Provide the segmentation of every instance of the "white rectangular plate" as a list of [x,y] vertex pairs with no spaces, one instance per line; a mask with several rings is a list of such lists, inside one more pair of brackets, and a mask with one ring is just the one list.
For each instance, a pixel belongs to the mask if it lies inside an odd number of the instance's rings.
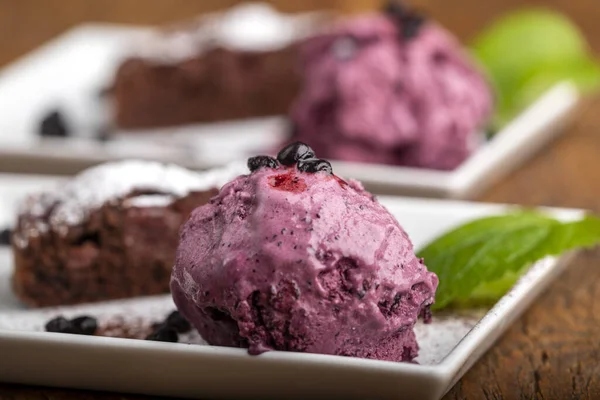
[[[80,169],[93,164],[120,158],[146,158],[176,162],[192,168],[208,168],[273,148],[283,136],[287,122],[285,117],[262,118],[148,131],[129,134],[122,132],[119,140],[102,143],[90,139],[92,126],[106,110],[99,106],[97,92],[109,84],[116,67],[126,52],[124,45],[129,37],[139,32],[140,28],[112,25],[89,24],[76,27],[0,72],[0,166],[29,165],[29,173],[37,165],[45,171],[49,169],[63,170],[67,164],[71,169]],[[456,170],[449,172],[371,164],[334,162],[334,168],[339,175],[360,179],[370,190],[379,192],[453,198],[471,198],[518,166],[557,134],[575,107],[579,98],[577,90],[567,82],[552,88],[480,149]],[[36,133],[41,118],[49,110],[57,107],[64,109],[79,138],[40,140]]]
[[[58,334],[42,332],[44,322],[59,314],[74,316],[80,314],[95,315],[101,323],[120,315],[128,320],[148,323],[161,320],[174,307],[169,295],[51,309],[27,310],[11,294],[9,279],[13,269],[10,251],[7,247],[0,249],[0,381],[162,395],[210,398],[320,398],[439,399],[494,342],[562,269],[567,258],[547,258],[534,265],[509,293],[481,318],[484,313],[435,315],[432,324],[416,324],[416,334],[421,348],[417,363],[399,363],[334,356],[279,352],[271,352],[258,356],[250,356],[243,350],[195,344],[163,343],[139,340]],[[479,217],[506,212],[507,206],[487,204],[391,197],[381,197],[380,201],[395,215],[412,239],[417,248],[454,226]],[[0,193],[4,203],[0,204],[0,225],[13,222],[17,200],[28,192],[53,185],[59,178],[39,177],[20,177],[0,175]],[[551,213],[564,220],[579,219],[583,211],[552,209]]]

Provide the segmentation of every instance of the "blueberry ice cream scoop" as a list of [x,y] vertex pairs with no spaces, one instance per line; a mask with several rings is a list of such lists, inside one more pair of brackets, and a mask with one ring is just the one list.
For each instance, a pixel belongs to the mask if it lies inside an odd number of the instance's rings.
[[475,63],[452,34],[434,22],[423,18],[404,7],[391,7],[386,12],[363,15],[342,20],[326,31],[306,40],[301,47],[300,56],[302,87],[289,114],[294,123],[294,139],[304,141],[323,157],[339,160],[396,165],[445,170],[455,169],[483,142],[480,132],[489,120],[493,105],[492,89]]
[[317,158],[309,147],[295,143],[281,151],[277,158],[261,156],[249,160],[250,174],[240,176],[224,186],[209,204],[196,209],[182,229],[171,285],[174,300],[179,310],[211,345],[247,347],[252,355],[272,350],[318,353],[407,362],[417,356],[418,346],[412,329],[420,314],[426,313],[433,302],[438,280],[415,254],[409,237],[392,215],[356,181],[345,181],[334,174],[328,161]]

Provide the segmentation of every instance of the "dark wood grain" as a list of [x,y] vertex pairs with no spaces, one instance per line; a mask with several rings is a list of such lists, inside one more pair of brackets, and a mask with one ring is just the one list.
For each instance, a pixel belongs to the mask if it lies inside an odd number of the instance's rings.
[[[502,338],[465,376],[447,395],[444,399],[600,399],[600,250],[586,251],[575,259],[567,270]],[[534,205],[581,207],[600,213],[600,99],[591,99],[582,108],[574,124],[558,139],[517,171],[483,195],[479,200]],[[39,45],[51,37],[80,22],[94,20],[144,24],[171,21],[199,12],[221,8],[236,1],[222,0],[0,0],[0,65],[7,62]],[[519,0],[414,0],[415,4],[436,18],[466,41],[500,12],[525,4],[544,4],[553,6],[567,13],[583,28],[593,49],[600,53],[600,3],[596,0],[550,0],[536,3]],[[85,391],[27,387],[0,383],[0,399],[128,399],[146,399],[141,396],[97,393]],[[364,10],[377,6],[379,2],[368,0],[327,1],[311,0],[277,0],[278,8],[292,11],[320,7],[335,6],[349,12]]]

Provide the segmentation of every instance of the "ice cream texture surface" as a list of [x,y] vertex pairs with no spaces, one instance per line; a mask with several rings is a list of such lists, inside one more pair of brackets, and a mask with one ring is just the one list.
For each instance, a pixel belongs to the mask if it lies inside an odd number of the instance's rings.
[[333,174],[327,161],[315,159],[311,149],[309,153],[291,161],[257,157],[249,163],[253,172],[238,177],[226,185],[207,205],[197,208],[183,227],[171,283],[173,298],[178,308],[210,344],[248,348],[251,355],[270,350],[281,350],[340,355],[396,361],[411,361],[417,354],[418,347],[412,329],[420,314],[426,313],[433,302],[438,280],[415,255],[411,241],[394,217],[355,181],[345,181]]
[[481,132],[492,111],[493,95],[486,79],[456,39],[442,27],[401,8],[392,12],[363,15],[343,20],[327,31],[308,40],[303,44],[300,57],[303,87],[290,112],[295,128],[295,140],[306,142],[322,156],[338,160],[388,164],[447,170],[456,169],[481,143]]

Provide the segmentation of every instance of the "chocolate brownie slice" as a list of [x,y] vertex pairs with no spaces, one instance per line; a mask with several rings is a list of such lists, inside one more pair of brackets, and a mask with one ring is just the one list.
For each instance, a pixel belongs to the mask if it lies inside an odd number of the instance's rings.
[[127,129],[160,127],[192,123],[285,114],[299,90],[300,80],[296,67],[298,41],[309,35],[330,17],[325,13],[310,13],[295,15],[280,14],[264,5],[251,4],[237,7],[227,12],[207,15],[181,24],[150,32],[131,43],[131,55],[117,69],[112,88],[116,126]]
[[122,128],[145,128],[171,126],[199,122],[210,122],[222,120],[285,114],[299,89],[299,79],[295,67],[296,52],[294,47],[288,47],[279,51],[257,53],[253,52],[239,52],[221,48],[212,49],[202,55],[177,64],[155,64],[141,58],[133,58],[126,61],[119,68],[114,82],[113,91],[116,108],[116,124]]
[[196,173],[176,166],[142,161],[125,161],[105,164],[85,171],[53,191],[30,196],[22,205],[12,242],[15,264],[13,280],[14,291],[23,302],[35,307],[80,303],[169,292],[170,274],[179,237],[179,228],[194,208],[207,202],[222,184],[241,172],[241,168],[233,167],[205,173]]

